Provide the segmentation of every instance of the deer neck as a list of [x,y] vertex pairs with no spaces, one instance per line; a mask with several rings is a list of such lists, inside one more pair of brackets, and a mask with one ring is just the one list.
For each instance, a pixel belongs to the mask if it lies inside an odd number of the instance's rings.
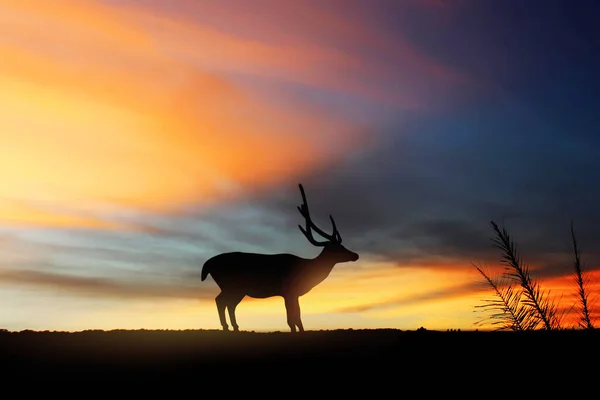
[[327,278],[332,270],[336,263],[331,256],[324,251],[322,251],[316,258],[308,259],[301,269],[297,270],[297,272],[290,283],[294,293],[297,295],[302,295],[308,292]]
[[323,279],[327,277],[337,262],[334,258],[323,249],[319,255],[312,259],[310,266],[316,273],[323,274]]

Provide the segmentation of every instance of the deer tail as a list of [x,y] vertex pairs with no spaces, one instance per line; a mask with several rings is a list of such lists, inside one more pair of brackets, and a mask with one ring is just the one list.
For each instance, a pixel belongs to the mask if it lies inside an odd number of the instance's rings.
[[208,259],[204,264],[201,273],[201,281],[205,281],[208,275],[211,271],[212,262],[210,261],[213,259]]

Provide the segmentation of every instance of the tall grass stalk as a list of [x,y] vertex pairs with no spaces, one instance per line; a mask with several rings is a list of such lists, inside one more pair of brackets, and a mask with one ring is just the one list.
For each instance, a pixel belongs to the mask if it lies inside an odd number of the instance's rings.
[[[550,291],[542,290],[541,285],[532,278],[528,266],[522,262],[521,258],[513,241],[505,228],[500,229],[498,225],[493,221],[490,222],[496,234],[496,238],[493,239],[494,246],[502,251],[502,261],[507,268],[507,275],[517,281],[521,286],[523,293],[523,303],[532,310],[534,320],[541,324],[544,329],[549,330],[558,329],[560,322],[558,318],[558,309],[557,305],[550,296]],[[538,325],[534,324],[534,330]]]
[[587,290],[587,286],[589,281],[585,275],[581,265],[580,252],[575,233],[572,221],[570,226],[573,248],[573,264],[575,272],[575,280],[577,288],[577,303],[580,314],[579,326],[584,329],[595,329],[590,316],[589,305],[589,296]]
[[[536,321],[532,316],[530,309],[521,303],[522,291],[519,287],[511,286],[511,280],[507,279],[505,275],[500,275],[492,276],[491,273],[485,271],[482,266],[476,264],[475,267],[493,289],[496,299],[484,299],[485,304],[476,306],[476,308],[482,308],[493,311],[489,316],[491,320],[491,325],[500,325],[495,330],[502,330],[523,331],[532,329],[535,325]],[[479,321],[478,325],[485,321]]]
[[[490,221],[496,236],[492,239],[495,247],[501,251],[501,262],[507,267],[503,277],[509,281],[518,284],[519,289],[515,289],[512,285],[508,284],[502,289],[495,280],[478,267],[486,280],[493,288],[498,298],[497,302],[487,302],[497,311],[503,310],[510,315],[501,316],[497,313],[492,315],[492,320],[499,321],[504,321],[506,326],[513,330],[531,330],[538,329],[553,330],[560,329],[561,318],[558,313],[558,304],[551,295],[550,291],[542,290],[540,284],[532,278],[529,268],[522,260],[515,244],[505,228],[500,228],[495,222]],[[511,321],[507,325],[506,321]]]

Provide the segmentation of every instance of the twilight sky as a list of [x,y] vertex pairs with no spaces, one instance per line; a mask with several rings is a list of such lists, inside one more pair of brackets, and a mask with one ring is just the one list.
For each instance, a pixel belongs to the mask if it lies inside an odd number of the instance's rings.
[[[479,317],[474,308],[491,295],[472,263],[497,266],[498,252],[492,247],[490,219],[507,227],[534,273],[569,308],[573,291],[569,223],[573,220],[589,276],[600,276],[600,208],[599,107],[600,36],[595,29],[600,13],[598,1],[444,0],[57,0],[0,0],[0,317],[0,327],[12,330],[155,329],[220,329],[214,299],[219,290],[211,278],[200,283],[201,265],[211,256],[223,251],[288,252],[311,258],[321,251],[308,243],[296,226],[303,221],[295,206],[301,203],[298,182],[304,185],[315,221],[329,231],[328,214],[333,214],[346,246],[362,256],[356,264],[339,264],[328,279],[300,300],[306,329],[379,328],[472,329]],[[238,321],[242,330],[287,330],[283,299],[246,300],[237,308]]]

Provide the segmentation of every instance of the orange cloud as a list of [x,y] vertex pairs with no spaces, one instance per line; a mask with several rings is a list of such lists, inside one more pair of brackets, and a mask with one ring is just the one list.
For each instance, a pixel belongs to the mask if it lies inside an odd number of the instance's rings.
[[[195,55],[208,54],[222,60],[222,68],[249,62],[244,54],[258,59],[271,57],[257,46],[246,51],[248,43],[222,40],[216,53],[210,53],[212,36],[162,21],[171,36],[158,38],[156,32],[143,23],[156,18],[139,10],[122,10],[90,1],[61,0],[47,4],[27,0],[20,2],[0,1],[0,119],[4,128],[0,132],[0,219],[54,222],[51,217],[15,209],[14,200],[37,201],[76,206],[80,204],[108,203],[167,210],[191,201],[210,201],[231,192],[230,187],[268,185],[308,171],[355,144],[346,125],[305,109],[292,110],[249,95],[235,85],[188,60],[182,60],[165,53],[165,47],[196,46]],[[96,224],[65,217],[59,223]],[[338,141],[334,149],[328,151],[327,142]],[[281,56],[284,67],[292,65]]]
[[[396,93],[390,93],[363,82],[360,76],[367,74],[375,75],[380,72],[360,59],[360,55],[342,51],[332,45],[328,46],[321,43],[321,38],[313,38],[314,41],[299,40],[277,44],[250,37],[246,38],[233,33],[210,26],[199,25],[184,16],[172,14],[168,16],[143,12],[133,6],[127,9],[133,20],[155,32],[161,33],[154,37],[157,48],[172,55],[209,68],[312,86],[360,96],[379,102],[413,107],[417,106],[415,99],[410,99]],[[277,4],[272,10],[271,18],[263,24],[283,18],[285,22],[281,23],[277,36],[286,37],[284,31],[289,27],[288,23],[299,25],[296,17],[289,19],[287,13],[279,13],[281,5]],[[214,9],[220,10],[219,4],[203,4],[198,3],[190,7],[199,14],[211,14]],[[316,15],[321,12],[317,10],[310,10],[311,15]],[[302,7],[298,10],[303,14],[306,8]],[[340,21],[321,21],[326,24]],[[175,37],[182,39],[174,41],[169,39]],[[311,36],[310,32],[303,32],[307,36]],[[353,39],[344,36],[344,40]],[[352,32],[348,30],[342,33]]]
[[[466,77],[423,53],[403,37],[384,33],[376,20],[369,20],[364,8],[340,2],[298,1],[281,2],[270,0],[259,0],[252,3],[212,1],[194,2],[187,0],[175,0],[173,7],[161,8],[160,13],[139,12],[138,4],[126,8],[141,25],[152,27],[152,31],[169,33],[157,36],[157,45],[166,52],[217,68],[309,85],[355,95],[379,102],[411,109],[424,108],[428,100],[414,83],[422,79],[430,83],[432,79],[440,84],[462,84],[470,80]],[[391,88],[389,82],[405,82],[403,91]],[[166,44],[164,39],[175,36],[188,39]],[[204,21],[201,25],[195,24],[196,20]],[[231,13],[233,7],[240,12]]]

